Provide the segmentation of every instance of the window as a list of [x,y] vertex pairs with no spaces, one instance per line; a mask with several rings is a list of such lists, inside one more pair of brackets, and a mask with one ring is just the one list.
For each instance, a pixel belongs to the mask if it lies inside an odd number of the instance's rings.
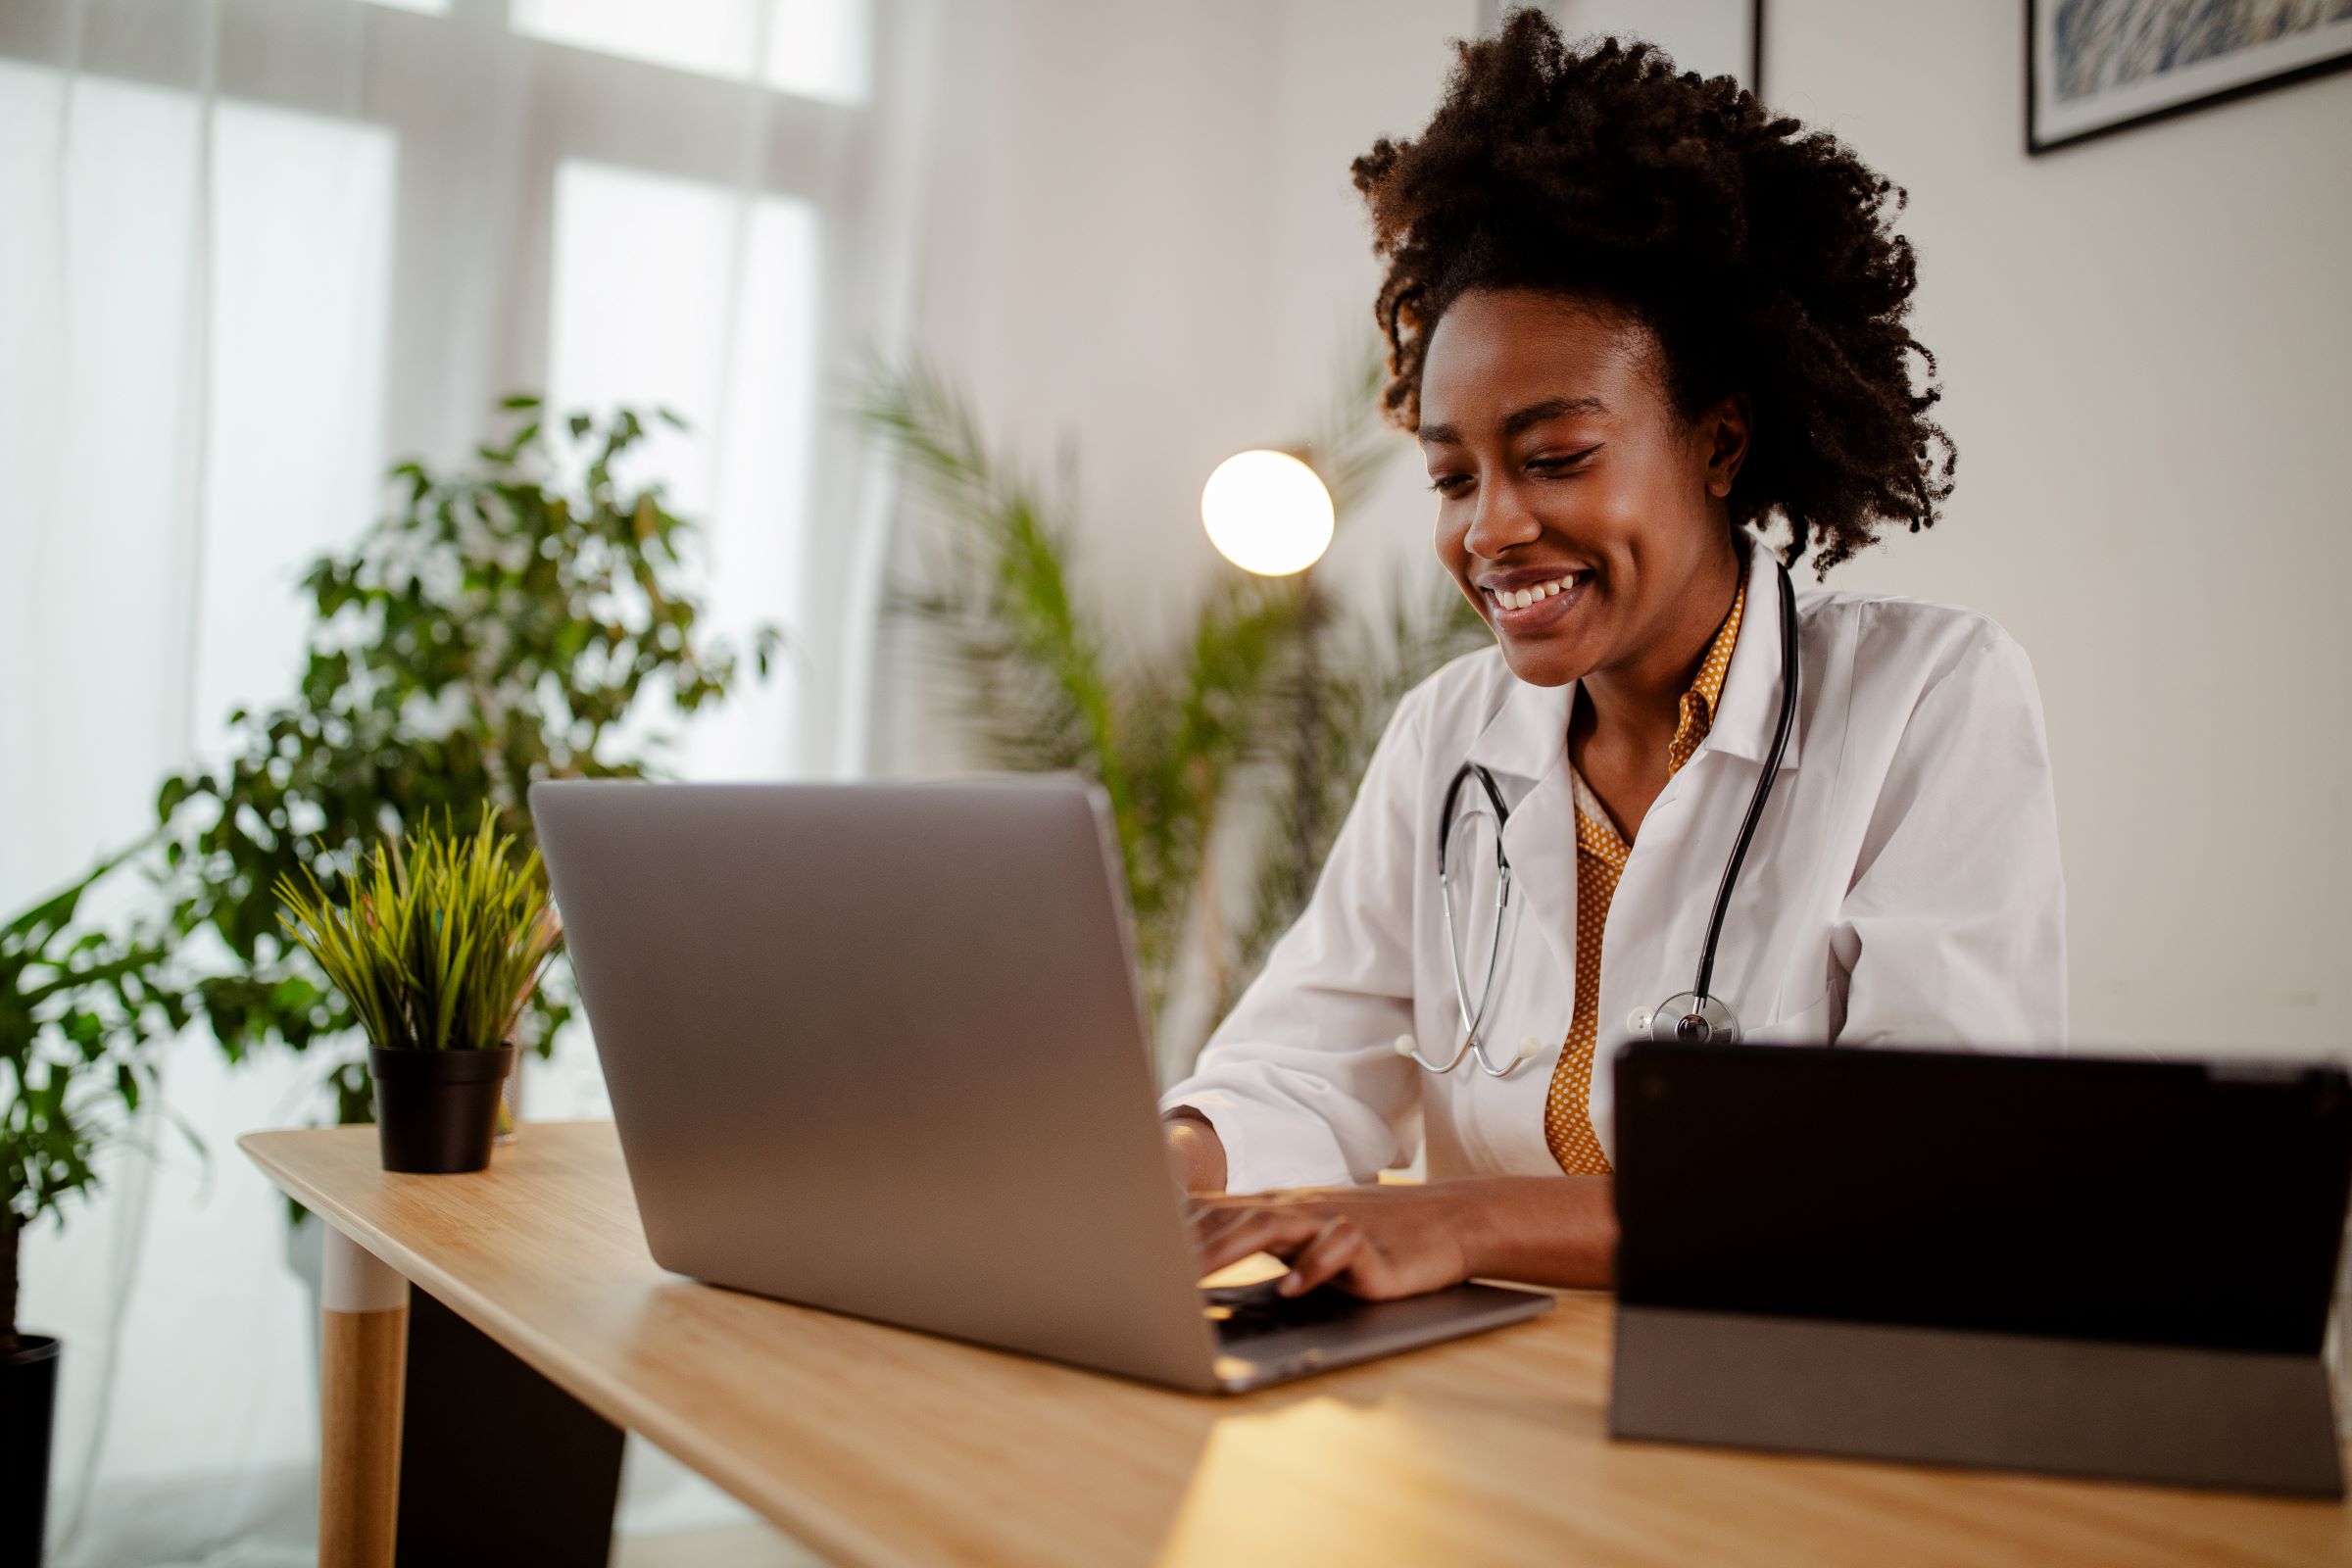
[[860,104],[867,95],[868,18],[863,0],[664,0],[657,5],[638,0],[514,0],[514,24],[518,31],[552,41],[694,73],[740,79],[753,74],[755,63],[761,82],[778,90],[840,104]]
[[[661,426],[638,455],[640,470],[664,476],[678,511],[705,519],[710,625],[742,647],[753,629],[801,598],[797,545],[804,529],[814,430],[818,252],[815,211],[807,201],[775,196],[740,203],[718,187],[582,161],[564,164],[556,177],[548,394],[557,410],[628,404],[671,409],[687,423],[684,433]],[[683,761],[698,776],[742,776],[761,770],[763,736],[789,734],[794,721],[789,661],[764,690],[747,690],[695,729]]]

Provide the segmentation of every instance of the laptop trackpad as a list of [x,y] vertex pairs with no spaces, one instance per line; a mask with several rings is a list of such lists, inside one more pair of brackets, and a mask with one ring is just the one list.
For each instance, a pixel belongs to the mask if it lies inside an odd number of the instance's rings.
[[1535,1316],[1554,1304],[1547,1293],[1471,1283],[1394,1300],[1366,1301],[1327,1286],[1296,1298],[1284,1298],[1268,1280],[1247,1285],[1210,1288],[1202,1292],[1204,1311],[1215,1325],[1219,1339],[1218,1377],[1230,1388],[1248,1387],[1379,1356],[1490,1329]]

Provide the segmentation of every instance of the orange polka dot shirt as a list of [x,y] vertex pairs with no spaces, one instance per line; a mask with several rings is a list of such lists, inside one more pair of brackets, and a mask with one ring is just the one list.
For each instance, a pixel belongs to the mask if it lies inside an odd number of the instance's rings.
[[[1549,1085],[1545,1107],[1545,1142],[1565,1174],[1606,1174],[1612,1170],[1590,1120],[1589,1101],[1597,1034],[1598,989],[1606,916],[1631,851],[1602,805],[1579,772],[1569,764],[1576,805],[1578,904],[1574,1004],[1569,1033]],[[1744,581],[1726,619],[1710,645],[1693,685],[1681,697],[1679,721],[1668,751],[1669,776],[1689,761],[1708,734],[1742,618]]]

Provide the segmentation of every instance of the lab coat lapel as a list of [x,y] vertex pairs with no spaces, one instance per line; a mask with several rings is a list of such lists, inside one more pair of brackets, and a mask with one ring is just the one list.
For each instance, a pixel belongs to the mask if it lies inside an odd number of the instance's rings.
[[[1783,617],[1776,559],[1770,549],[1759,542],[1751,549],[1743,616],[1706,745],[1712,752],[1760,763],[1770,751],[1780,712],[1783,670],[1782,627]],[[1801,746],[1802,725],[1793,727],[1781,765],[1784,770],[1797,767]]]
[[[1568,720],[1578,689],[1574,683],[1552,689],[1518,682],[1467,754],[1496,775],[1512,805],[1502,843],[1514,871],[1514,898],[1525,902],[1521,916],[1540,926],[1554,966],[1559,994],[1568,997],[1573,987],[1577,910],[1575,816],[1567,751]],[[1515,792],[1505,778],[1526,783]]]

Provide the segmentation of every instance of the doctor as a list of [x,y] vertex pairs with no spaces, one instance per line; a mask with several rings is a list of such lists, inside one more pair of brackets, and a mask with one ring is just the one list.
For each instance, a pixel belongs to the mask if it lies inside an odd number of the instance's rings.
[[[1493,628],[1496,646],[1444,667],[1398,705],[1307,906],[1162,1110],[1181,1173],[1199,1202],[1196,1231],[1210,1269],[1262,1250],[1290,1259],[1289,1293],[1330,1282],[1370,1298],[1411,1294],[1482,1274],[1562,1286],[1605,1286],[1613,1265],[1608,1053],[1692,984],[1726,864],[1776,747],[1790,629],[1799,671],[1787,738],[1723,916],[1707,992],[1745,1042],[1957,1044],[2061,1050],[2067,1025],[2063,900],[2051,778],[2036,686],[2020,646],[1984,614],[1901,599],[1806,590],[1787,620],[1780,557],[1811,553],[1822,575],[1893,525],[1924,529],[1950,489],[1951,446],[1907,373],[1917,345],[1904,327],[1915,260],[1890,223],[1890,187],[1835,140],[1774,118],[1727,79],[1684,78],[1646,46],[1567,48],[1540,13],[1516,13],[1496,39],[1466,45],[1446,98],[1419,141],[1380,143],[1353,167],[1389,271],[1376,308],[1392,347],[1388,408],[1418,440],[1435,497],[1437,557]],[[1425,1150],[1426,1185],[1376,1184]]]

